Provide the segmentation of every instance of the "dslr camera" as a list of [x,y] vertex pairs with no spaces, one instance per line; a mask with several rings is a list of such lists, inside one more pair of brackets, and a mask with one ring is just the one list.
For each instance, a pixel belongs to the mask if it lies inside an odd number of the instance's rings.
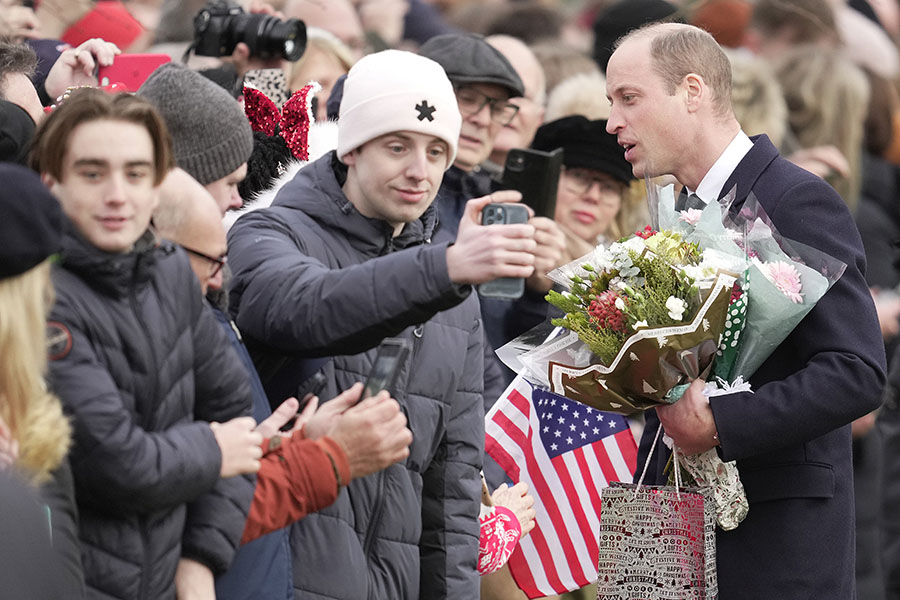
[[307,38],[305,24],[296,18],[283,21],[271,15],[245,13],[242,7],[228,0],[213,0],[194,17],[194,38],[193,48],[196,55],[216,57],[231,55],[237,44],[242,41],[249,47],[251,56],[266,59],[280,57],[289,61],[297,61],[305,51]]

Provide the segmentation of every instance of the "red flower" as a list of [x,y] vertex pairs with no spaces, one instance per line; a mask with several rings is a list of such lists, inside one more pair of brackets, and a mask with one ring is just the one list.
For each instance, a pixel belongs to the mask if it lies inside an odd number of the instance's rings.
[[643,228],[645,229],[636,232],[635,235],[643,239],[647,239],[653,236],[659,232],[652,230],[649,224]]
[[739,284],[735,282],[732,290],[730,302],[729,304],[733,304],[743,296],[743,292]]
[[611,290],[607,290],[596,297],[596,299],[591,301],[588,312],[594,322],[599,328],[610,329],[624,333],[626,332],[625,321],[625,316],[620,310],[616,308],[615,303],[620,297],[617,293]]

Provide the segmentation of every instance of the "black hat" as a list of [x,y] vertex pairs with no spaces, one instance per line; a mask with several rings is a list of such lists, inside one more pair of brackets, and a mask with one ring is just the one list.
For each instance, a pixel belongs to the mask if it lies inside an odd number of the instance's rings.
[[470,33],[453,33],[434,36],[419,48],[418,53],[440,64],[453,84],[483,83],[500,85],[508,90],[511,98],[524,96],[524,85],[513,67],[501,53],[486,42],[483,36]]
[[[672,20],[677,16],[678,6],[664,0],[620,0],[608,7],[598,15],[593,25],[594,37],[594,46],[593,57],[605,74],[610,57],[613,52],[613,47],[618,39],[632,30],[653,22],[667,20]],[[680,23],[683,19],[677,19]]]
[[61,249],[61,237],[64,217],[59,203],[42,182],[36,173],[24,167],[9,163],[0,163],[0,179],[3,183],[0,194],[0,236],[4,243],[0,247],[0,278],[15,276],[27,271]]
[[585,116],[577,115],[562,118],[543,125],[537,131],[531,148],[548,152],[558,148],[564,148],[563,163],[568,168],[589,168],[605,173],[622,182],[628,183],[634,179],[631,165],[624,157],[624,149],[618,145],[616,136],[606,132],[607,120],[588,120]]
[[21,107],[5,100],[0,100],[0,161],[16,162],[24,165],[35,130],[35,123],[27,112]]

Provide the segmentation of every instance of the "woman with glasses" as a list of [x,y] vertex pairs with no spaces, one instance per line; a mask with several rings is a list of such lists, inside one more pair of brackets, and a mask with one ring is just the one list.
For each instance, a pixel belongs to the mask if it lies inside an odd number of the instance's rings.
[[563,168],[559,180],[554,220],[566,235],[568,256],[564,258],[563,265],[591,251],[598,243],[613,241],[625,234],[618,221],[623,203],[630,191],[630,184],[633,179],[631,165],[624,159],[624,150],[617,144],[616,137],[607,133],[605,120],[590,120],[580,115],[565,117],[543,125],[538,129],[532,148],[548,152],[563,147]]

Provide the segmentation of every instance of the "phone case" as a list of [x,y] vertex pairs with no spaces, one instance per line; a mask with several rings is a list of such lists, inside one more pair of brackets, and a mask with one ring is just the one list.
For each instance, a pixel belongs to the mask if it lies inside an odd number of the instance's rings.
[[402,338],[386,338],[382,342],[366,381],[361,399],[373,396],[383,390],[393,391],[397,376],[405,363],[411,348],[410,342]]
[[123,84],[129,92],[136,92],[146,79],[161,65],[171,61],[170,56],[163,54],[123,54],[116,56],[112,65],[98,68],[98,82],[101,87],[117,83]]
[[558,148],[551,152],[514,148],[508,152],[501,183],[504,188],[517,190],[522,193],[522,203],[532,208],[537,216],[554,219],[558,185],[563,157],[563,148]]
[[[509,203],[493,203],[487,205],[482,212],[482,225],[527,223],[530,218],[526,207],[519,204]],[[521,297],[524,292],[524,278],[500,278],[479,285],[479,292],[481,296],[514,299]]]

